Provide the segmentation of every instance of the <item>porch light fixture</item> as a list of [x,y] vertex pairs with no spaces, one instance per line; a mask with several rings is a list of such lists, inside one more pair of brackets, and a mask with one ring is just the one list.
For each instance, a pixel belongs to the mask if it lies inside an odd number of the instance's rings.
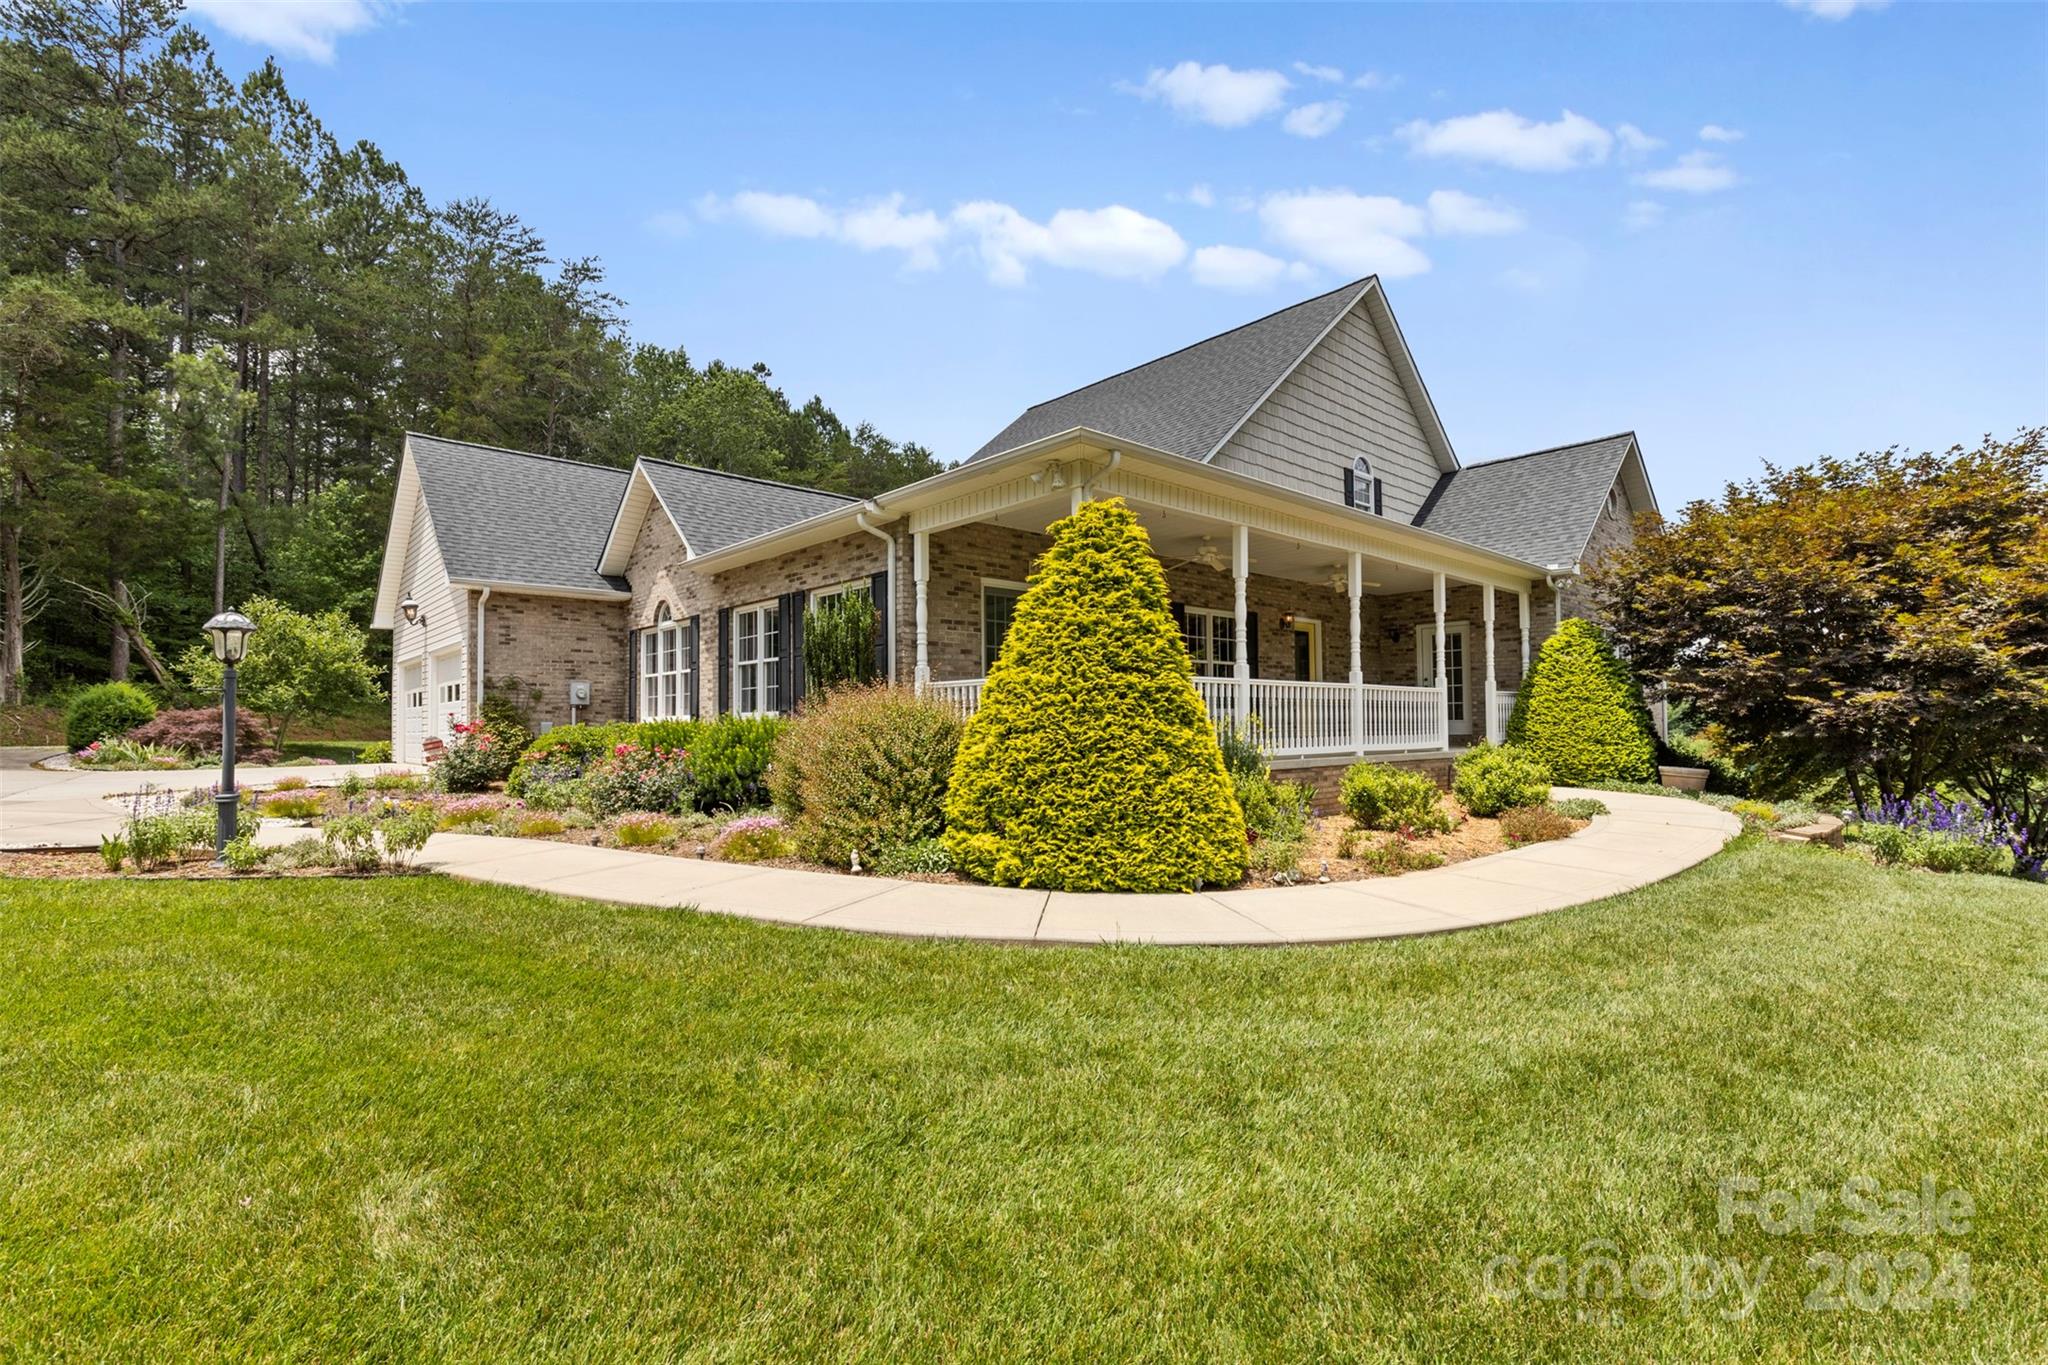
[[204,626],[215,657],[223,664],[221,777],[216,797],[216,865],[225,865],[227,845],[237,836],[239,798],[235,785],[236,740],[237,736],[236,667],[245,657],[249,638],[256,630],[256,623],[240,612],[224,611],[209,619]]
[[1291,612],[1283,613],[1282,620],[1283,626],[1291,629],[1294,625],[1296,620],[1295,614]]
[[421,612],[419,604],[409,593],[399,602],[399,609],[405,620],[410,625],[425,625],[425,619]]

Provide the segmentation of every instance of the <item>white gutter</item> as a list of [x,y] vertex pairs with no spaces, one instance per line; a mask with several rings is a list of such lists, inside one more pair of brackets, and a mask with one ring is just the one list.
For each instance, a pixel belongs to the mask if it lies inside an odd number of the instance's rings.
[[1122,452],[1120,448],[1112,448],[1109,454],[1109,459],[1103,467],[1092,472],[1083,483],[1081,489],[1084,500],[1092,499],[1096,480],[1112,475],[1122,462]]
[[889,623],[885,640],[885,652],[888,681],[893,685],[897,679],[897,658],[894,602],[898,552],[898,542],[895,534],[878,529],[869,523],[868,517],[882,515],[882,508],[877,500],[869,498],[855,517],[855,523],[862,530],[884,540],[888,548],[886,588],[890,610],[885,614]]
[[485,689],[485,629],[486,615],[485,608],[493,589],[487,585],[480,592],[476,605],[475,688],[470,700],[471,715],[479,715]]

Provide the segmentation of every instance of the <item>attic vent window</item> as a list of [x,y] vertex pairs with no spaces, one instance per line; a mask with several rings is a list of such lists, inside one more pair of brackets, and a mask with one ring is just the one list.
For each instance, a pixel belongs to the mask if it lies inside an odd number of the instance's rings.
[[1618,515],[1622,513],[1624,506],[1623,496],[1619,486],[1610,488],[1607,500],[1607,506],[1610,514]]
[[1345,472],[1344,500],[1346,505],[1378,515],[1383,515],[1383,482],[1373,475],[1371,463],[1366,456],[1359,455]]

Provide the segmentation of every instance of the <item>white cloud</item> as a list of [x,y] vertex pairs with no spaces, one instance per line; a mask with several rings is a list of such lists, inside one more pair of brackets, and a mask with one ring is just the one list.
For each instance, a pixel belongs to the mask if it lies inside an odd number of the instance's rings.
[[1009,205],[988,201],[977,201],[955,207],[951,222],[974,238],[991,282],[1008,286],[1022,285],[1033,261],[1123,279],[1154,279],[1181,261],[1188,254],[1185,242],[1171,226],[1118,204],[1095,210],[1062,209],[1043,224],[1027,218]]
[[1648,200],[1637,200],[1629,203],[1624,212],[1623,227],[1631,232],[1643,231],[1653,228],[1662,223],[1667,208],[1660,202]]
[[1719,154],[1707,151],[1693,151],[1680,156],[1674,165],[1635,176],[1635,182],[1650,188],[1696,194],[1712,193],[1732,187],[1740,180],[1734,170],[1723,163]]
[[371,28],[387,16],[393,6],[388,0],[188,0],[188,9],[234,37],[275,50],[307,56],[324,65],[334,60],[336,39]]
[[939,263],[937,249],[948,235],[948,227],[935,213],[925,210],[905,214],[903,210],[904,196],[898,192],[849,211],[839,221],[838,236],[861,250],[895,249],[905,253],[907,267],[918,270],[936,269]]
[[1285,131],[1294,136],[1311,139],[1323,137],[1337,128],[1346,116],[1347,104],[1342,100],[1331,100],[1304,104],[1292,110],[1284,117],[1282,125]]
[[1184,61],[1169,69],[1154,68],[1141,85],[1120,85],[1124,92],[1162,101],[1182,115],[1223,128],[1242,127],[1279,110],[1292,83],[1280,72],[1267,69],[1237,70],[1222,64],[1204,66],[1194,61]]
[[1485,236],[1512,234],[1527,226],[1523,215],[1512,207],[1455,190],[1439,190],[1431,193],[1427,201],[1428,216],[1433,231],[1445,235]]
[[1620,144],[1624,161],[1636,159],[1664,146],[1664,140],[1648,134],[1631,123],[1621,123],[1613,131]]
[[1260,206],[1261,220],[1269,237],[1305,259],[1351,275],[1379,274],[1393,279],[1424,273],[1431,267],[1428,257],[1404,238],[1423,235],[1428,224],[1424,210],[1388,196],[1361,196],[1346,190],[1317,190],[1269,194]]
[[1212,245],[1195,250],[1190,262],[1190,273],[1197,283],[1208,287],[1246,291],[1263,289],[1283,278],[1299,279],[1313,273],[1301,263],[1290,263],[1256,249],[1226,245]]
[[1740,141],[1746,136],[1743,131],[1711,123],[1703,126],[1698,132],[1699,140],[1720,143],[1731,143]]
[[1345,76],[1341,69],[1333,66],[1312,64],[1297,60],[1293,65],[1293,69],[1299,74],[1307,78],[1328,83],[1343,83]]
[[1400,77],[1387,75],[1376,71],[1368,71],[1359,75],[1351,83],[1356,88],[1370,91],[1391,90],[1400,83]]
[[837,221],[833,213],[813,199],[795,195],[746,191],[734,195],[718,210],[707,212],[708,217],[728,213],[770,235],[803,238],[831,237],[837,230]]
[[1833,21],[1843,20],[1860,10],[1879,10],[1887,7],[1890,0],[1783,0],[1788,7],[1805,12],[1817,18]]
[[1418,119],[1395,130],[1418,154],[1486,162],[1524,171],[1562,171],[1605,161],[1615,137],[1597,123],[1566,110],[1555,122],[1539,123],[1506,109],[1452,118],[1436,123]]
[[1183,191],[1170,191],[1166,196],[1169,202],[1186,203],[1205,208],[1213,207],[1217,201],[1212,187],[1205,182],[1197,182]]

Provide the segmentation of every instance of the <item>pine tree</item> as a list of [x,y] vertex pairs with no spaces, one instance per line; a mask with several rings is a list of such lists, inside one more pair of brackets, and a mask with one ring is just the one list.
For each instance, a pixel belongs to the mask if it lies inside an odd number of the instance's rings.
[[1169,611],[1165,578],[1144,530],[1121,499],[1091,502],[1052,528],[1054,542],[1038,563],[957,753],[947,805],[947,847],[963,872],[999,884],[1081,891],[1163,892],[1236,883],[1248,867],[1245,828],[1210,720],[1192,684],[1189,657]]

